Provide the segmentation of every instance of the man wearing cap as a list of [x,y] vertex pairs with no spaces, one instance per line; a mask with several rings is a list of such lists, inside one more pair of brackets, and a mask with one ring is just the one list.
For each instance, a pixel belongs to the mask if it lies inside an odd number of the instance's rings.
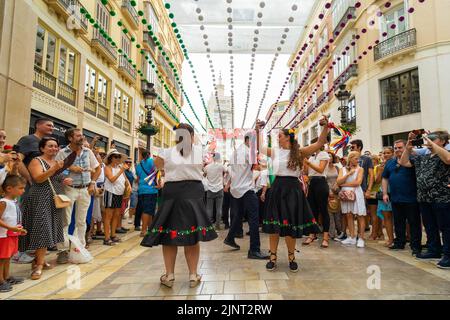
[[87,214],[90,204],[92,194],[94,193],[96,181],[101,173],[101,168],[92,150],[83,146],[84,142],[84,138],[81,129],[71,128],[65,132],[65,139],[69,141],[69,145],[59,151],[55,160],[63,160],[73,152],[78,153],[74,162],[64,173],[66,177],[73,179],[73,185],[65,187],[65,193],[71,200],[71,206],[65,208],[63,221],[64,237],[64,242],[63,251],[58,254],[57,263],[63,264],[68,262],[68,248],[69,244],[68,231],[72,216],[73,206],[76,202],[75,223],[74,237],[77,237],[82,245],[86,246],[85,235],[87,226],[86,221]]

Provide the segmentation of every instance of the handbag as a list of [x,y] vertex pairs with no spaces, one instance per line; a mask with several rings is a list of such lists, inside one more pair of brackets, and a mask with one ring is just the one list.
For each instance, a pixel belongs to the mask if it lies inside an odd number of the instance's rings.
[[130,183],[126,183],[125,186],[125,190],[123,195],[123,199],[127,199],[130,198],[132,191],[132,187],[131,189]]
[[334,197],[329,197],[328,204],[328,211],[333,214],[339,213],[340,209],[340,200],[336,197],[332,196]]
[[[70,198],[63,194],[57,194],[51,181],[50,177],[47,179],[51,188],[52,192],[54,196],[55,207],[58,209],[65,208],[69,207],[71,205],[71,201]],[[38,158],[41,163],[41,164],[45,171],[47,171],[42,160],[43,159]]]
[[341,191],[340,191],[338,196],[341,201],[354,202],[356,199],[356,195],[354,191],[352,190],[343,190]]

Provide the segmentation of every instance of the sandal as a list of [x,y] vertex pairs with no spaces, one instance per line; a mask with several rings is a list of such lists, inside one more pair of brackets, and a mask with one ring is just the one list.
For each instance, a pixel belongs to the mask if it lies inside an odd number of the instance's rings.
[[31,280],[38,280],[40,279],[42,275],[43,265],[36,265],[36,266],[33,270],[31,276]]
[[174,284],[175,278],[174,280],[173,273],[171,279],[168,278],[170,277],[166,274],[165,274],[160,277],[160,283],[165,286],[169,288],[172,288]]
[[[277,259],[277,254],[273,252],[269,252],[270,256],[270,260],[266,265],[266,270],[270,271],[274,271],[277,267],[277,263],[276,265]],[[275,259],[272,259],[272,257],[275,257]]]
[[321,248],[328,248],[329,246],[329,239],[323,239],[321,244]]
[[103,245],[110,246],[112,246],[116,244],[110,239],[106,240],[106,239],[103,241]]
[[[53,269],[53,266],[50,264],[46,262],[44,262],[43,269],[44,270],[49,270]],[[36,267],[37,265],[36,260],[35,258],[32,262],[31,267],[31,268],[33,271]]]
[[111,240],[112,242],[117,243],[121,242],[121,239],[116,236],[114,237],[112,237]]
[[194,274],[190,275],[190,288],[194,288],[198,286],[201,282],[202,276],[197,274]]
[[[291,272],[295,273],[299,270],[297,262],[295,262],[295,252],[291,253],[290,251],[288,254],[289,264],[289,268]],[[293,259],[290,259],[291,256],[293,256]]]
[[312,237],[310,236],[301,244],[305,246],[312,244],[310,243],[312,243],[316,240],[318,239],[317,236]]

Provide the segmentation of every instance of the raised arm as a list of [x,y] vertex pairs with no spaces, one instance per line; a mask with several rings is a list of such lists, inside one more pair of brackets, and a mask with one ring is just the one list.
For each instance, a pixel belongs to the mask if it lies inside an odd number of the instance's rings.
[[314,153],[321,149],[327,142],[327,139],[329,131],[330,130],[328,126],[328,119],[326,116],[322,116],[324,117],[320,120],[320,125],[323,126],[322,132],[321,133],[317,142],[310,145],[306,147],[304,147],[300,149],[303,156],[303,157],[308,158]]
[[401,157],[398,162],[401,166],[406,167],[412,167],[413,165],[410,161],[410,156],[413,148],[412,141],[416,136],[415,134],[411,132],[408,137],[408,141],[405,149]]
[[158,170],[160,170],[164,169],[164,160],[161,158],[157,156],[155,156],[154,159],[154,164]]
[[60,169],[64,166],[64,162],[60,160],[61,161],[58,161],[52,166],[47,170],[44,171],[44,170],[40,161],[36,158],[30,162],[30,163],[28,167],[31,177],[36,183],[42,183],[52,176]]

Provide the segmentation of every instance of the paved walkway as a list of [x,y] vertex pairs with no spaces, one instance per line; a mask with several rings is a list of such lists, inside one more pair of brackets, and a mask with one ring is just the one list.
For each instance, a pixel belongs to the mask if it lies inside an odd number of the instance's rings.
[[[122,243],[113,247],[102,246],[100,241],[95,241],[90,250],[96,258],[92,263],[75,266],[58,266],[46,272],[39,281],[28,280],[23,284],[16,286],[15,290],[6,294],[0,294],[0,299],[184,299],[237,299],[405,299],[450,299],[450,271],[436,269],[435,262],[422,262],[411,257],[409,251],[399,252],[390,252],[377,242],[368,243],[367,248],[361,249],[344,247],[333,241],[328,249],[320,249],[318,241],[308,247],[302,247],[298,241],[301,253],[296,255],[301,269],[297,274],[290,273],[287,264],[287,253],[284,243],[280,242],[279,255],[279,266],[276,272],[266,272],[265,261],[251,260],[246,258],[250,238],[236,239],[242,246],[241,251],[232,251],[222,244],[227,231],[220,231],[219,240],[203,244],[201,253],[200,272],[203,276],[203,281],[200,286],[194,289],[189,288],[187,268],[182,249],[179,252],[175,276],[177,281],[172,289],[159,286],[159,277],[164,272],[161,248],[144,248],[139,245],[141,239],[136,232],[129,233],[123,239]],[[367,283],[373,272],[368,273],[368,270],[380,270],[380,289],[369,289]],[[30,265],[13,265],[12,268],[18,275],[29,277]],[[261,235],[263,248],[268,245],[268,235]],[[72,281],[78,273],[82,280],[78,286]],[[369,281],[375,287],[378,281]],[[53,253],[48,260],[55,258]]]

